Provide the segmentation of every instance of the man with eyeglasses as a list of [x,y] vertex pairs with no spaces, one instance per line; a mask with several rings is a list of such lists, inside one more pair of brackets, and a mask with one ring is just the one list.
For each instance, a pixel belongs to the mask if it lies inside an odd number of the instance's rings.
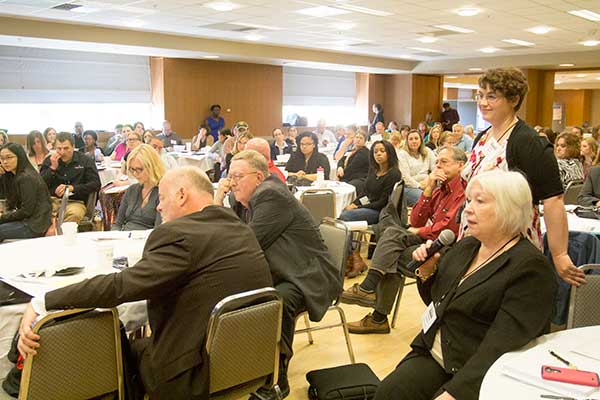
[[[264,156],[253,150],[245,150],[233,156],[230,168],[228,178],[222,179],[215,197],[215,204],[222,205],[226,192],[233,192],[228,201],[240,219],[251,227],[255,234],[268,262],[274,285],[282,297],[284,305],[281,336],[282,342],[279,367],[279,377],[278,384],[284,398],[290,393],[287,375],[288,364],[293,354],[292,347],[295,328],[295,319],[300,312],[308,311],[311,320],[319,321],[342,289],[340,275],[333,263],[316,224],[306,208],[293,196],[286,186],[275,176],[269,173],[267,162]],[[261,396],[252,395],[251,400],[268,400],[277,398],[275,392],[262,387],[257,393]]]
[[64,217],[64,222],[74,222],[79,223],[85,215],[86,209],[86,203],[90,194],[100,191],[101,183],[95,163],[91,158],[79,152],[75,152],[73,136],[66,132],[61,132],[56,137],[55,148],[56,152],[44,160],[39,172],[47,185],[52,198],[54,215],[58,212],[61,200],[68,187],[70,196]]

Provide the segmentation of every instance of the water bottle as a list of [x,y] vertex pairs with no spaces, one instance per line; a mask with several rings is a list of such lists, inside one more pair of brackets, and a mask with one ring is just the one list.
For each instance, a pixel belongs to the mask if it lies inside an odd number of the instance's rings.
[[319,187],[324,187],[325,185],[324,169],[322,167],[318,167],[317,170],[316,186]]

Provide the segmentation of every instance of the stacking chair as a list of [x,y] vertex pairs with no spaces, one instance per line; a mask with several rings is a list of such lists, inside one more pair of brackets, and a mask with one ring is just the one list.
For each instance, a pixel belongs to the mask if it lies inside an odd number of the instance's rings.
[[98,196],[98,192],[92,192],[88,197],[86,204],[86,213],[83,219],[79,222],[78,227],[78,232],[87,232],[93,230],[93,221],[94,213],[97,202]]
[[57,235],[61,235],[63,234],[62,229],[62,225],[64,221],[64,218],[66,210],[68,204],[69,192],[70,192],[68,186],[65,190],[65,191],[61,200],[60,206],[56,222],[56,231]]
[[316,224],[319,224],[323,218],[336,218],[336,196],[334,190],[324,188],[322,189],[309,189],[303,192],[300,198],[300,202],[308,209]]
[[[335,266],[339,269],[339,281],[343,283],[347,253],[350,241],[350,232],[344,222],[330,218],[325,218],[320,225],[320,231],[324,241],[328,249]],[[351,363],[355,363],[355,358],[347,326],[346,318],[343,309],[339,306],[340,301],[339,296],[329,308],[327,312],[332,311],[336,311],[340,318],[340,322],[327,325],[320,325],[311,327],[307,312],[300,313],[297,318],[303,317],[307,328],[301,329],[296,329],[295,334],[307,333],[310,344],[313,344],[312,331],[333,328],[338,326],[342,328],[344,335],[349,356]]]
[[[579,287],[572,286],[570,295],[569,310],[567,324],[567,329],[598,325],[600,325],[600,304],[597,302],[600,297],[600,264],[588,264],[578,267],[586,273],[586,278],[587,283]],[[592,274],[587,274],[589,271]]]
[[280,348],[281,326],[283,304],[280,296],[274,288],[263,288],[226,297],[215,305],[209,320],[207,331],[206,349],[209,357],[210,379],[210,397],[216,399],[227,399],[238,398],[251,393],[266,383],[272,385],[279,394],[279,389],[277,385]]
[[581,190],[583,186],[583,182],[580,180],[575,180],[568,183],[565,190],[564,195],[564,204],[567,205],[571,204],[576,205],[577,203],[577,197]]
[[116,391],[120,400],[124,399],[124,387],[120,329],[117,309],[113,309],[100,311],[89,309],[71,309],[47,315],[36,324],[33,331],[40,335],[42,343],[35,356],[28,357],[24,365],[19,396],[20,400],[41,400],[87,399],[102,396]]

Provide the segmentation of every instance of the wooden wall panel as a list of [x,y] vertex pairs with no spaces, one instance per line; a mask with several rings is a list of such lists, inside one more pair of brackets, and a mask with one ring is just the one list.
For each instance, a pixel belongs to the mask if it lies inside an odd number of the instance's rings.
[[585,121],[589,121],[591,114],[591,100],[592,90],[554,90],[554,101],[558,103],[563,103],[565,107],[564,109],[566,120],[566,126],[580,125]]
[[386,115],[386,105],[384,104],[385,100],[385,89],[386,91],[385,82],[385,75],[379,74],[369,74],[369,83],[368,90],[369,95],[368,99],[369,99],[368,105],[369,111],[369,123],[373,120],[374,116],[372,109],[373,104],[381,104],[384,108],[384,116],[387,123],[390,117]]
[[600,89],[594,89],[592,91],[590,103],[590,121],[593,126],[600,126]]
[[160,119],[164,119],[165,112],[164,101],[164,59],[161,57],[150,57],[151,88],[152,108],[153,120],[153,125],[157,127],[162,127],[158,123]]
[[394,120],[400,125],[406,124],[410,125],[411,121],[412,78],[410,74],[398,74],[396,75],[389,75],[385,76],[385,88],[384,105],[386,121],[388,122]]
[[283,76],[282,67],[256,64],[164,58],[164,98],[165,118],[171,121],[173,129],[183,138],[191,138],[196,132],[199,124],[208,116],[210,104],[221,104],[222,114],[226,121],[226,127],[232,127],[235,122],[243,120],[249,123],[252,133],[256,136],[270,136],[272,129],[282,125]]
[[439,75],[422,75],[414,74],[412,77],[411,126],[416,128],[419,122],[425,120],[425,116],[430,111],[435,119],[439,118],[441,110],[443,91],[443,78]]

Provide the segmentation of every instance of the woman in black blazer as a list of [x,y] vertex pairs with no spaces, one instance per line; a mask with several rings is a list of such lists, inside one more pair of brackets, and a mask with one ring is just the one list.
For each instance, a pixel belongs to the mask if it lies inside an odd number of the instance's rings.
[[365,145],[366,141],[366,136],[364,132],[360,131],[356,133],[353,142],[353,149],[345,154],[339,161],[336,175],[337,175],[340,181],[349,183],[361,189],[364,185],[364,181],[369,171],[369,149],[367,149]]
[[[439,253],[416,269],[419,293],[424,301],[435,313],[429,324],[423,322],[423,329],[411,344],[412,349],[389,376],[384,379],[376,394],[375,400],[397,399],[478,400],[481,383],[488,369],[502,354],[518,349],[548,330],[553,312],[557,283],[553,268],[542,254],[522,233],[530,226],[533,213],[531,206],[532,198],[528,183],[519,172],[492,171],[483,173],[472,178],[465,192],[468,200],[465,211],[471,236],[462,239],[448,251],[438,264]],[[412,253],[415,260],[424,261],[430,241]]]

